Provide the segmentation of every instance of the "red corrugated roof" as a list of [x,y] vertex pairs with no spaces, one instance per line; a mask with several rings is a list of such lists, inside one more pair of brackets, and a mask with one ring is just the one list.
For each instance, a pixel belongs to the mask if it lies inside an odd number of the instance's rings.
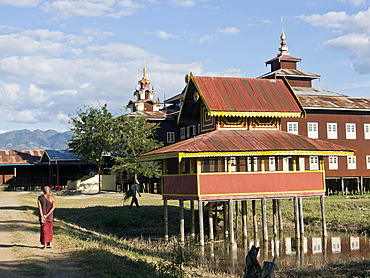
[[287,112],[302,113],[303,111],[293,94],[283,80],[270,80],[246,78],[212,77],[206,77],[194,76],[194,79],[200,90],[200,92],[203,96],[207,105],[211,111],[253,112]]
[[44,151],[40,150],[1,150],[0,153],[0,165],[17,164],[33,164],[39,162],[40,159]]
[[307,72],[302,71],[297,69],[280,69],[275,71],[267,73],[259,77],[260,78],[269,78],[277,76],[297,77],[309,79],[315,79],[320,78],[320,75],[315,74]]
[[300,95],[299,98],[302,105],[307,108],[317,108],[324,109],[322,108],[341,109],[357,109],[364,110],[362,109],[369,110],[370,108],[370,98],[351,97],[343,96],[326,96],[304,95]]
[[280,55],[276,56],[278,57],[273,58],[266,62],[266,64],[270,64],[274,62],[275,60],[282,61],[294,61],[299,62],[302,60],[299,58],[295,57],[288,54],[284,54]]
[[277,130],[215,130],[177,143],[154,150],[143,155],[144,156],[148,155],[183,152],[237,152],[260,151],[336,151],[340,152],[342,151],[349,152],[354,150],[342,146],[318,139],[313,139]]

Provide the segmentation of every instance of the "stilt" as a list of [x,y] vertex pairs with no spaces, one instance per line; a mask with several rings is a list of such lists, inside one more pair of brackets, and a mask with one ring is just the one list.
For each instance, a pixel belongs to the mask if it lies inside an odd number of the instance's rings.
[[208,204],[208,213],[209,229],[209,240],[212,241],[214,240],[213,223],[213,205],[210,201]]
[[218,237],[217,236],[217,232],[218,218],[218,202],[215,202],[213,206],[213,212],[214,210],[213,219],[213,226],[214,228],[213,227],[214,238]]
[[364,193],[364,185],[363,178],[361,175],[360,180],[360,194],[363,195]]
[[199,199],[198,203],[199,219],[199,233],[200,245],[203,246],[204,246],[204,230],[203,213],[203,201],[200,201]]
[[257,235],[258,231],[257,220],[256,209],[256,205],[255,200],[252,200],[252,209],[253,223],[253,227],[255,236]]
[[282,216],[281,203],[281,199],[277,199],[277,208],[278,214],[279,228],[279,232],[282,232],[283,230],[283,220]]
[[225,238],[228,238],[229,234],[228,229],[228,204],[226,200],[223,205],[223,210],[224,226],[224,232]]
[[299,239],[300,238],[300,234],[299,219],[299,212],[298,201],[298,197],[294,197],[294,214],[295,230],[295,239]]
[[233,211],[233,201],[231,198],[229,201],[229,230],[230,244],[234,245],[235,241],[234,234]]
[[264,198],[261,199],[262,218],[263,236],[263,240],[265,243],[268,239],[268,232],[267,225],[266,208],[266,199]]
[[345,193],[344,183],[344,179],[342,176],[341,181],[342,195],[343,197]]
[[277,200],[275,199],[272,200],[273,204],[273,234],[275,239],[277,235],[277,223],[278,219],[277,214]]
[[191,200],[191,236],[194,240],[195,236],[195,217],[194,204],[194,200]]
[[238,234],[238,209],[239,211],[238,206],[238,202],[239,201],[235,200],[235,238],[237,242]]
[[167,242],[169,237],[168,234],[168,211],[167,200],[162,201],[164,202],[164,221],[165,235],[165,239]]
[[299,216],[300,228],[300,232],[302,238],[304,234],[304,225],[303,208],[303,204],[302,197],[300,197],[298,198],[299,206]]
[[324,196],[320,196],[321,213],[322,215],[322,235],[323,237],[327,237],[327,231],[326,222],[325,211]]
[[246,201],[241,201],[242,205],[242,222],[243,238],[246,239],[247,239],[247,205]]
[[185,241],[185,229],[184,212],[184,201],[182,200],[179,201],[180,211],[180,241],[183,242]]

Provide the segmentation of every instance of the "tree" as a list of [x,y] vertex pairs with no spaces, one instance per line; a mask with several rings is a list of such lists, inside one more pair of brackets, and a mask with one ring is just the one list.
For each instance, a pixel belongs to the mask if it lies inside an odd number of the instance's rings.
[[97,109],[91,106],[85,106],[86,110],[79,109],[77,112],[77,117],[70,117],[70,124],[72,124],[71,131],[75,133],[69,141],[68,139],[68,149],[76,155],[86,160],[97,164],[99,179],[99,191],[101,191],[101,179],[100,177],[101,167],[103,160],[103,155],[112,152],[114,149],[113,144],[114,142],[112,136],[113,136],[114,118],[107,108],[107,104]]
[[125,172],[134,176],[136,180],[138,176],[144,176],[149,178],[156,177],[160,177],[161,171],[161,166],[159,162],[155,161],[138,161],[138,156],[161,146],[162,146],[162,143],[155,139],[157,129],[160,125],[148,123],[147,119],[143,117],[133,117],[126,115],[124,115],[115,119],[114,136],[117,154],[116,158],[117,165],[113,166],[112,171],[115,173],[121,173]]

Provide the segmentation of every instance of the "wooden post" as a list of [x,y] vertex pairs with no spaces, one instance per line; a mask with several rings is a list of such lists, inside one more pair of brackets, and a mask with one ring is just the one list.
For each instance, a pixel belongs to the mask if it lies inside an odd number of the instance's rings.
[[213,228],[214,238],[218,237],[217,236],[217,232],[218,218],[218,202],[215,202],[213,206],[214,213],[213,216]]
[[233,246],[235,242],[234,233],[233,216],[233,201],[231,198],[229,201],[229,228],[230,242]]
[[198,203],[199,219],[199,227],[200,243],[201,246],[204,246],[204,230],[203,213],[203,201],[200,201],[199,199]]
[[298,239],[300,238],[300,234],[299,219],[299,214],[298,201],[298,197],[294,197],[294,214],[295,230],[295,238]]
[[256,205],[255,200],[252,200],[252,209],[253,223],[254,235],[256,236],[258,232],[257,218],[256,211]]
[[242,222],[243,238],[246,239],[247,237],[247,204],[245,200],[243,200],[242,203]]
[[184,212],[184,201],[182,200],[179,201],[180,211],[180,241],[183,242],[185,241],[185,229]]
[[304,225],[303,208],[303,204],[302,197],[300,197],[298,198],[299,204],[299,213],[300,229],[300,233],[302,236],[303,238],[304,232]]
[[272,200],[273,204],[273,234],[276,241],[277,231],[277,223],[278,219],[277,214],[277,200],[275,199]]
[[345,191],[344,186],[344,179],[342,176],[341,181],[342,195],[343,197],[345,193],[344,189]]
[[195,236],[195,217],[194,204],[194,200],[191,200],[191,205],[190,203],[191,207],[191,236],[194,240]]
[[224,230],[224,234],[225,238],[228,238],[229,234],[228,229],[228,203],[226,200],[223,204],[223,210]]
[[281,199],[277,199],[277,206],[278,214],[279,228],[279,232],[282,232],[283,230],[283,220],[282,216],[281,203]]
[[210,201],[208,204],[208,213],[209,229],[209,240],[212,241],[214,240],[213,223],[213,205]]
[[265,243],[268,239],[268,232],[267,225],[266,208],[266,199],[264,198],[261,199],[262,218],[263,236],[263,240]]
[[322,215],[322,235],[323,237],[327,237],[326,219],[325,215],[325,211],[324,196],[320,196],[321,213]]
[[164,221],[165,235],[165,239],[167,242],[169,238],[168,233],[168,211],[167,200],[163,200],[164,204]]
[[238,206],[238,202],[239,201],[235,200],[235,238],[237,241],[238,235],[238,208],[239,210]]

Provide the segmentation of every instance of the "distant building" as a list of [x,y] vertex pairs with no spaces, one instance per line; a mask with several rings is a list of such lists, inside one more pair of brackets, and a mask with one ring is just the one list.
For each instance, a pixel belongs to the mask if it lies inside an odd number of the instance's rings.
[[[325,140],[331,143],[342,145],[355,150],[355,156],[341,157],[333,156],[325,157],[324,162],[328,194],[331,191],[341,191],[343,192],[356,190],[361,191],[370,189],[370,98],[360,97],[352,97],[325,90],[312,87],[312,80],[319,79],[321,75],[305,72],[297,69],[297,64],[301,59],[288,55],[284,30],[281,35],[281,43],[278,56],[265,63],[271,65],[271,71],[259,77],[262,79],[287,79],[294,92],[305,110],[305,117],[295,119],[287,118],[283,118],[281,122],[281,129],[290,133],[302,135],[311,138],[317,138]],[[310,167],[315,169],[316,165],[317,157],[314,156],[306,158],[310,160]]]

